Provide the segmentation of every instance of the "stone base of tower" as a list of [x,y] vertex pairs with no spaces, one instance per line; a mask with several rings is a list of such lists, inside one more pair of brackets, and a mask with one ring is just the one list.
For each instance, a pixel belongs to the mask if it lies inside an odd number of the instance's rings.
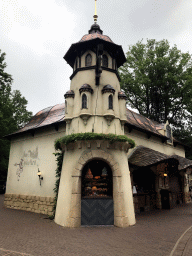
[[60,183],[57,204],[55,218],[55,222],[60,225],[66,227],[81,227],[81,213],[82,169],[88,163],[93,160],[101,160],[108,164],[112,171],[113,189],[114,220],[114,225],[118,227],[127,227],[136,223],[133,202],[133,197],[127,158],[127,153],[130,146],[128,143],[122,142],[117,142],[113,144],[109,144],[109,142],[103,141],[78,141],[80,142],[73,143],[64,148],[65,151]]

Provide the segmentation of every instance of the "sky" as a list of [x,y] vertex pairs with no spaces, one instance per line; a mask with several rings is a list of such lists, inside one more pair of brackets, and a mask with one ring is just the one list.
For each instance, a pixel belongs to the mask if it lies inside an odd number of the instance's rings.
[[[12,90],[19,90],[28,102],[27,109],[35,114],[42,109],[59,104],[64,102],[64,95],[70,88],[70,80],[69,78],[72,73],[72,69],[65,61],[63,57],[71,45],[79,41],[88,31],[94,22],[93,19],[95,4],[95,0],[35,0],[31,1],[27,0],[0,0],[0,47],[1,51],[6,53],[6,61],[7,65],[6,72],[12,75],[13,79]],[[103,34],[107,35],[117,44],[122,46],[125,53],[128,51],[129,46],[135,44],[142,39],[145,43],[147,38],[159,40],[166,39],[169,41],[171,46],[175,45],[183,52],[188,52],[192,55],[192,0],[186,0],[97,0],[98,23],[103,31]]]

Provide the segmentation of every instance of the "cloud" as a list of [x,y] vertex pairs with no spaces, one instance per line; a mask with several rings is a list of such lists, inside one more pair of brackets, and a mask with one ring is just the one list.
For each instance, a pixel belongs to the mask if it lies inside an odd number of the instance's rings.
[[[0,5],[2,12],[1,22],[4,29],[4,32],[10,40],[21,44],[26,46],[31,49],[35,52],[42,55],[47,53],[51,54],[52,52],[50,48],[49,43],[52,45],[53,43],[62,42],[63,40],[68,41],[72,33],[75,26],[75,21],[74,14],[68,11],[64,5],[60,6],[56,5],[54,0],[35,0],[31,1],[21,0],[2,0]],[[61,29],[64,25],[64,29],[62,32]]]
[[[0,0],[1,17],[0,21],[1,51],[6,52],[7,72],[13,76],[14,82],[11,88],[20,90],[22,94],[29,102],[28,109],[34,113],[49,106],[64,102],[63,94],[70,88],[70,81],[69,77],[72,73],[72,70],[63,59],[63,57],[72,43],[78,42],[88,31],[93,23],[94,7],[94,0],[32,0]],[[98,23],[105,34],[109,36],[116,44],[122,45],[125,52],[128,51],[128,46],[135,43],[143,38],[153,38],[157,40],[168,39],[171,45],[175,44],[184,52],[188,51],[192,53],[191,39],[192,35],[192,23],[191,19],[192,5],[192,0],[112,0],[108,1],[104,0],[97,1]]]

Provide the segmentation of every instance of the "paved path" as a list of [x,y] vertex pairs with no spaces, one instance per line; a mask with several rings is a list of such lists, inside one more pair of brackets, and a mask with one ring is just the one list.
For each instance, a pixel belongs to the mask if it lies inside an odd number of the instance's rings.
[[[173,256],[179,255],[188,256],[192,256],[192,228],[186,234],[182,235],[192,224],[192,204],[183,205],[171,210],[158,211],[154,211],[150,213],[143,213],[137,216],[137,224],[127,228],[118,228],[113,226],[109,227],[84,227],[72,229],[68,228],[64,228],[45,218],[45,215],[32,213],[19,210],[7,209],[3,207],[4,196],[0,194],[0,256],[8,255],[15,256],[25,255],[32,256],[72,256],[76,255],[81,256],[119,256],[124,255],[129,256],[170,256],[171,252]],[[182,236],[178,244],[173,253],[172,251],[178,240]]]

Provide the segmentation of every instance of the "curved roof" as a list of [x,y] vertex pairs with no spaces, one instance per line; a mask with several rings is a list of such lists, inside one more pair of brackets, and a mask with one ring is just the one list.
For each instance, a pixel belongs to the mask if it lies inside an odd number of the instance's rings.
[[147,133],[155,135],[159,137],[166,138],[166,137],[162,135],[162,134],[158,132],[158,130],[156,126],[158,123],[150,119],[129,109],[127,109],[127,125],[134,127],[132,128],[137,128],[138,130],[145,131]]
[[[14,135],[36,130],[42,127],[45,127],[51,125],[55,125],[59,123],[61,123],[65,121],[65,105],[63,102],[62,104],[58,104],[52,107],[49,107],[40,111],[34,116],[32,118],[25,126],[16,132],[5,137],[10,138]],[[147,118],[131,110],[127,109],[127,120],[126,125],[131,127],[134,129],[139,130],[145,133],[154,135],[155,136],[159,137],[166,141],[167,137],[162,135],[158,130],[158,123]]]
[[141,145],[135,148],[129,157],[128,160],[130,164],[140,167],[144,167],[159,164],[157,163],[163,162],[165,161],[178,163],[178,169],[179,171],[184,170],[188,168],[192,168],[192,161],[183,157],[176,155],[167,155]]
[[72,97],[73,97],[73,99],[75,94],[73,90],[68,90],[70,91],[67,91],[64,95],[65,98]]
[[140,167],[144,167],[160,163],[160,162],[169,161],[179,164],[179,161],[174,156],[170,156],[154,150],[141,145],[139,146],[137,146],[129,157],[128,160],[130,164]]
[[32,118],[25,126],[16,132],[5,137],[12,137],[12,135],[14,135],[24,133],[30,131],[35,130],[39,128],[44,127],[64,121],[65,111],[65,107],[64,103],[62,104],[58,104],[52,107],[49,107],[40,111],[34,116]]
[[95,34],[87,34],[83,36],[79,42],[83,42],[92,40],[98,38],[103,40],[106,41],[113,43],[113,42],[110,38],[109,36],[108,38],[108,36],[97,33],[93,33]]
[[75,61],[77,56],[79,56],[81,52],[85,51],[87,49],[92,49],[96,48],[99,44],[103,44],[105,50],[114,54],[117,63],[117,67],[119,67],[125,63],[126,59],[126,58],[123,51],[122,46],[116,44],[111,40],[109,36],[105,35],[103,35],[103,31],[100,28],[98,24],[93,24],[90,29],[88,33],[81,38],[81,40],[76,43],[72,44],[65,55],[64,58],[71,67],[73,68]]
[[79,92],[81,93],[85,91],[89,91],[89,92],[93,93],[93,91],[92,87],[88,84],[84,84],[80,87]]
[[118,98],[121,99],[125,99],[126,101],[127,97],[126,95],[123,91],[119,91],[118,94]]

